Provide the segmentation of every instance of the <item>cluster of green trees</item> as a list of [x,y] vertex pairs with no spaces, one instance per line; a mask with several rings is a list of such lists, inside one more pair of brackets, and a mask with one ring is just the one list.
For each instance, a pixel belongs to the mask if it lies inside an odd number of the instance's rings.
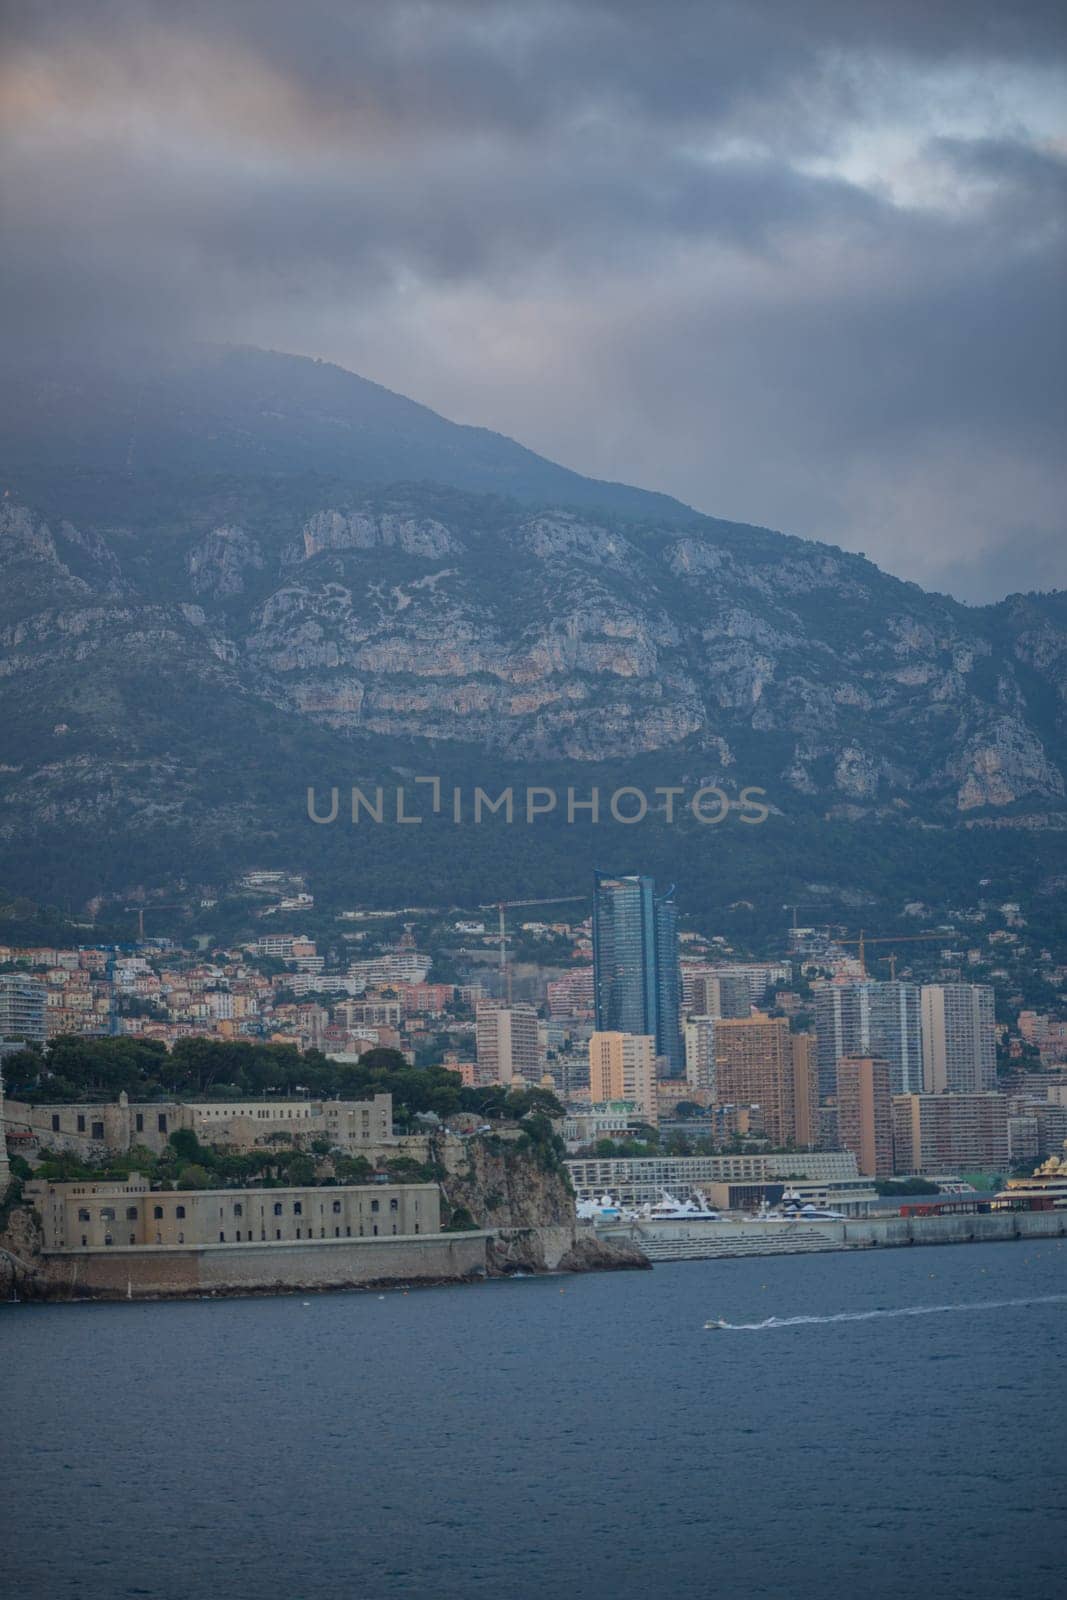
[[[376,1170],[383,1171],[396,1183],[437,1181],[441,1175],[437,1168],[405,1157],[392,1158],[377,1169],[364,1157],[331,1152],[325,1141],[314,1140],[309,1151],[296,1147],[290,1134],[276,1134],[268,1146],[247,1152],[204,1146],[191,1129],[175,1130],[164,1149],[159,1155],[142,1146],[92,1164],[67,1153],[47,1154],[32,1175],[52,1182],[89,1181],[104,1178],[126,1180],[133,1171],[146,1176],[154,1185],[188,1190],[225,1187],[262,1187],[369,1182]],[[12,1170],[19,1179],[31,1176],[31,1168],[18,1157]]]
[[379,1092],[392,1094],[395,1120],[404,1125],[425,1112],[444,1118],[464,1110],[489,1120],[522,1118],[532,1111],[560,1117],[563,1109],[553,1095],[539,1087],[516,1093],[500,1088],[465,1088],[459,1075],[438,1064],[412,1068],[400,1052],[386,1048],[372,1049],[356,1063],[337,1063],[315,1049],[302,1053],[292,1044],[188,1038],[178,1041],[169,1053],[161,1041],[125,1036],[93,1039],[67,1035],[55,1038],[46,1053],[30,1047],[10,1056],[5,1064],[7,1091],[11,1098],[50,1103],[108,1101],[124,1091],[133,1099],[232,1099],[306,1095],[312,1098],[366,1099]]

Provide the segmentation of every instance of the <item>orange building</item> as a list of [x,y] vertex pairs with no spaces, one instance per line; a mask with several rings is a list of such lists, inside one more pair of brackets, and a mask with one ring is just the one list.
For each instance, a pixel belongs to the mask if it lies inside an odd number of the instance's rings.
[[877,1178],[893,1176],[893,1103],[891,1095],[889,1062],[875,1057],[845,1056],[837,1059],[837,1078],[838,1135],[841,1148],[854,1153],[860,1175]]

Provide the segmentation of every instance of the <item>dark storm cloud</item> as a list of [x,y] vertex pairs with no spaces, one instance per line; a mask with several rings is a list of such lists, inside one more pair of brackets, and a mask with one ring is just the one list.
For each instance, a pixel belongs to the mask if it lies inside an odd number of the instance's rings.
[[149,332],[249,340],[336,358],[465,420],[486,422],[582,469],[666,487],[706,509],[864,547],[891,569],[977,597],[1003,582],[1006,546],[1021,554],[1016,583],[1067,581],[1057,562],[1065,151],[1054,77],[1066,50],[1060,4],[694,3],[687,0],[428,3],[117,3],[8,5],[0,93],[0,178],[10,219],[0,281],[8,337],[125,341]]

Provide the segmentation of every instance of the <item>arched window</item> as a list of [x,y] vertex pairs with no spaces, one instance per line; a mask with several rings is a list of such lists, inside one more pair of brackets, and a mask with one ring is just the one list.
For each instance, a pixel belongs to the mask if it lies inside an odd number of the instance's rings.
[[390,1212],[397,1212],[399,1208],[399,1203],[398,1198],[392,1198],[390,1201]]
[[182,1205],[178,1205],[176,1208],[176,1217],[181,1220],[184,1220],[186,1216],[186,1208]]
[[235,1216],[243,1216],[243,1205],[240,1203],[235,1203],[233,1208]]
[[280,1217],[283,1213],[283,1209],[282,1204],[279,1202],[274,1204],[273,1211],[273,1215]]
[[156,1205],[153,1209],[153,1216],[155,1220],[162,1220],[164,1213],[162,1206]]
[[334,1215],[340,1214],[342,1209],[341,1201],[335,1199],[332,1204],[332,1210]]
[[294,1215],[302,1215],[302,1202],[296,1200],[293,1207]]
[[105,1246],[111,1246],[113,1243],[113,1237],[109,1231],[105,1236]]

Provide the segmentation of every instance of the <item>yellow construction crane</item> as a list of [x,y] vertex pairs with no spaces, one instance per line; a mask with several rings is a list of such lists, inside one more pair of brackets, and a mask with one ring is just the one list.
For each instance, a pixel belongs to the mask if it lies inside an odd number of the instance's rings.
[[588,896],[578,895],[577,896],[540,898],[487,903],[479,905],[478,909],[490,910],[497,909],[499,917],[500,974],[506,985],[507,998],[510,1004],[511,996],[511,975],[507,960],[507,947],[505,917],[506,910],[512,908],[542,905],[554,905],[587,900]]
[[[895,944],[903,942],[944,941],[951,936],[943,932],[926,933],[910,935],[878,936],[868,936],[862,928],[857,937],[832,938],[834,943],[843,946],[856,945],[859,963],[864,977],[868,976],[865,956],[866,946],[874,944]],[[896,956],[894,954],[884,959],[892,963],[891,970],[895,977]]]

